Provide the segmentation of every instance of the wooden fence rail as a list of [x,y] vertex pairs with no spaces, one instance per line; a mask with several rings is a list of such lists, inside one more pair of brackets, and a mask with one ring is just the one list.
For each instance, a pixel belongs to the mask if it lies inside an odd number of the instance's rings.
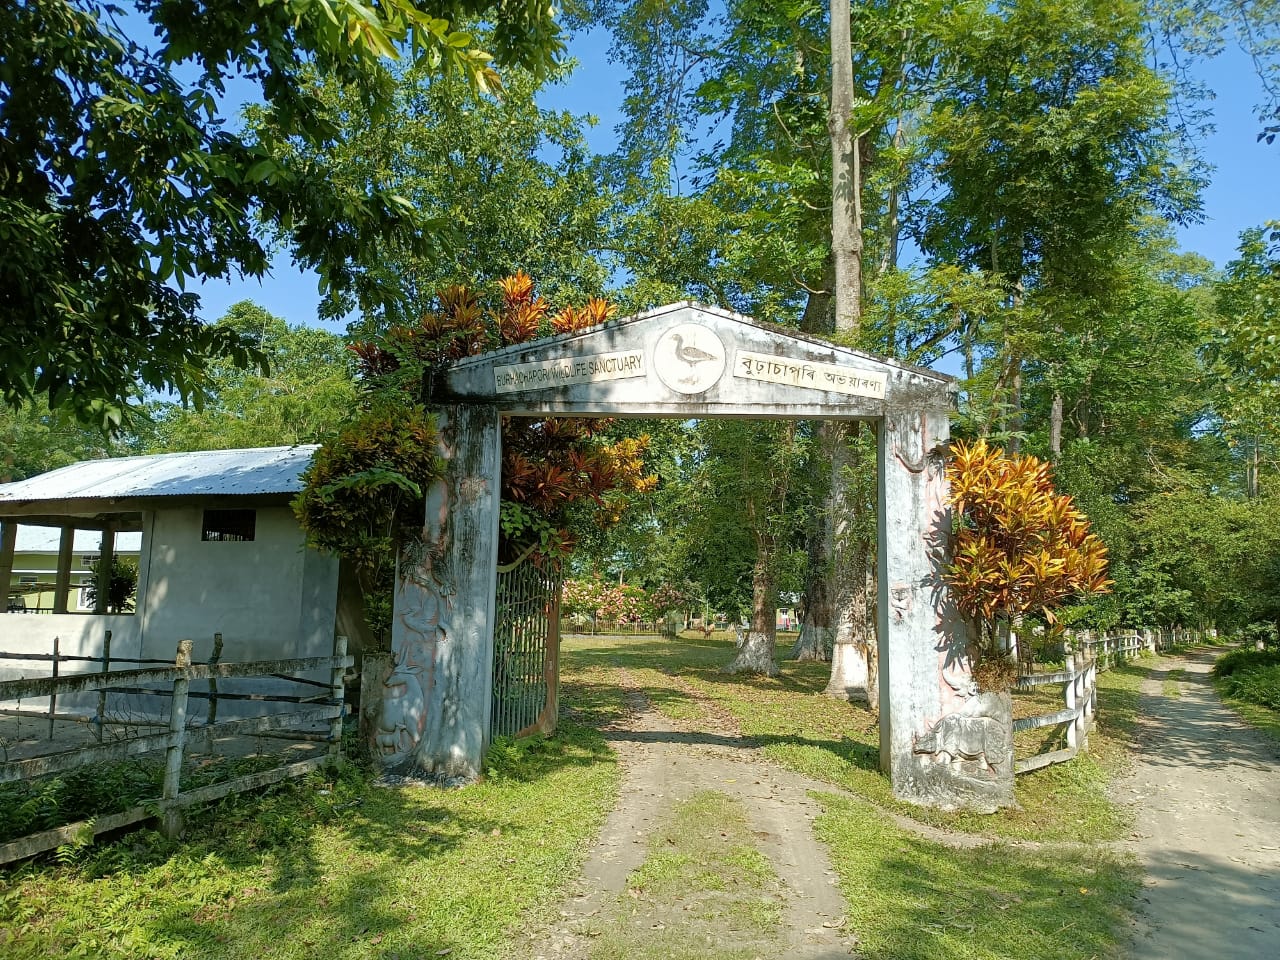
[[[338,761],[341,745],[345,670],[355,662],[346,652],[347,638],[337,636],[331,656],[243,662],[192,663],[190,639],[181,641],[171,667],[57,676],[0,682],[0,701],[98,690],[100,705],[106,691],[133,691],[170,697],[167,731],[0,764],[0,783],[19,781],[164,750],[165,772],[161,797],[123,812],[68,825],[0,844],[0,864],[23,859],[70,842],[157,817],[164,835],[174,837],[181,831],[183,810],[192,805],[274,783]],[[184,792],[180,785],[186,751],[228,736],[265,735],[299,725],[328,722],[326,754]],[[288,672],[329,669],[329,678],[324,684],[325,696],[311,698],[304,708],[263,716],[215,722],[217,699],[235,696],[213,690],[206,722],[200,727],[188,727],[188,710],[191,680],[254,677],[273,677],[295,680]],[[168,683],[169,690],[139,689],[139,684]]]
[[[1200,642],[1218,635],[1214,629],[1172,627],[1168,628],[1123,628],[1107,631],[1067,631],[1064,635],[1066,669],[1057,672],[1024,674],[1018,677],[1013,690],[1029,690],[1042,685],[1062,684],[1064,709],[1051,713],[1014,720],[1014,733],[1043,727],[1067,724],[1065,748],[1041,753],[1015,761],[1015,773],[1023,773],[1072,759],[1088,747],[1088,734],[1093,725],[1097,706],[1096,688],[1097,675],[1124,661],[1189,643]],[[1019,643],[1032,640],[1030,636],[1018,637]]]

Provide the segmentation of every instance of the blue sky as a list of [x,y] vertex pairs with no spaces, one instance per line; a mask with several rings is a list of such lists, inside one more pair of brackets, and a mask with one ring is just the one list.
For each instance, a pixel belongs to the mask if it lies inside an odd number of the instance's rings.
[[[1204,155],[1215,168],[1203,197],[1205,222],[1178,229],[1178,237],[1183,249],[1200,253],[1221,267],[1233,257],[1240,230],[1280,218],[1280,140],[1270,146],[1256,141],[1258,126],[1252,109],[1258,97],[1258,86],[1247,57],[1233,49],[1201,67],[1199,75],[1216,94],[1212,105],[1216,129],[1203,146]],[[622,100],[622,74],[606,61],[607,36],[601,29],[572,38],[570,53],[581,64],[569,80],[546,91],[541,99],[546,107],[595,116],[599,121],[588,133],[588,142],[597,153],[609,153],[615,145]],[[193,288],[202,298],[202,315],[209,320],[219,318],[232,303],[249,298],[291,323],[315,325],[319,298],[315,276],[301,273],[280,256],[270,276],[261,280],[204,283]],[[342,323],[322,325],[341,331]]]

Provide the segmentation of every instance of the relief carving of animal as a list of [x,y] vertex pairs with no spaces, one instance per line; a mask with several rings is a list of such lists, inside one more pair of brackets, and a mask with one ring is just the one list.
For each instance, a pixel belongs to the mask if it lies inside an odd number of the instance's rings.
[[968,698],[961,711],[940,718],[927,732],[914,738],[913,749],[916,754],[932,755],[946,762],[962,761],[977,764],[982,770],[990,770],[1007,761],[1011,755],[1012,731],[1006,708],[997,694],[978,694]]

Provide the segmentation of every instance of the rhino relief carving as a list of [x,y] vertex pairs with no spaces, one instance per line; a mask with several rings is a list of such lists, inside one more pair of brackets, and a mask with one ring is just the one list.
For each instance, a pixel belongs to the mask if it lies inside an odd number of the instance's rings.
[[976,693],[966,698],[960,711],[942,717],[926,732],[913,738],[913,749],[916,754],[930,755],[941,762],[959,764],[965,773],[1002,773],[1009,762],[1012,754],[1012,729],[1008,697],[997,693]]

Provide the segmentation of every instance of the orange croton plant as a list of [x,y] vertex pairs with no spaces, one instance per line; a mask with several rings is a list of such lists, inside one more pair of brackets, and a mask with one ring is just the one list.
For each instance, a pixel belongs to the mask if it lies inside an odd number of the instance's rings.
[[947,470],[955,526],[952,561],[944,575],[954,601],[976,632],[969,645],[976,679],[988,690],[1006,687],[1012,670],[994,648],[997,626],[1030,615],[1041,615],[1052,628],[1057,626],[1054,610],[1073,598],[1108,591],[1106,546],[1090,529],[1088,518],[1074,505],[1071,496],[1055,492],[1049,465],[1032,456],[1010,455],[980,439],[972,443],[955,442]]
[[[606,434],[612,420],[576,418],[504,418],[503,426],[502,497],[505,559],[536,541],[543,555],[563,555],[573,544],[572,528],[584,523],[616,523],[629,493],[651,490],[658,481],[643,468],[649,437],[611,438]],[[374,340],[353,345],[363,383],[369,391],[394,394],[430,409],[437,380],[449,363],[464,357],[553,334],[578,331],[603,323],[616,314],[617,305],[593,296],[582,307],[566,306],[555,309],[536,292],[533,279],[522,270],[498,282],[497,296],[487,303],[470,287],[452,286],[438,292],[436,309],[425,314],[418,324],[394,327]]]

